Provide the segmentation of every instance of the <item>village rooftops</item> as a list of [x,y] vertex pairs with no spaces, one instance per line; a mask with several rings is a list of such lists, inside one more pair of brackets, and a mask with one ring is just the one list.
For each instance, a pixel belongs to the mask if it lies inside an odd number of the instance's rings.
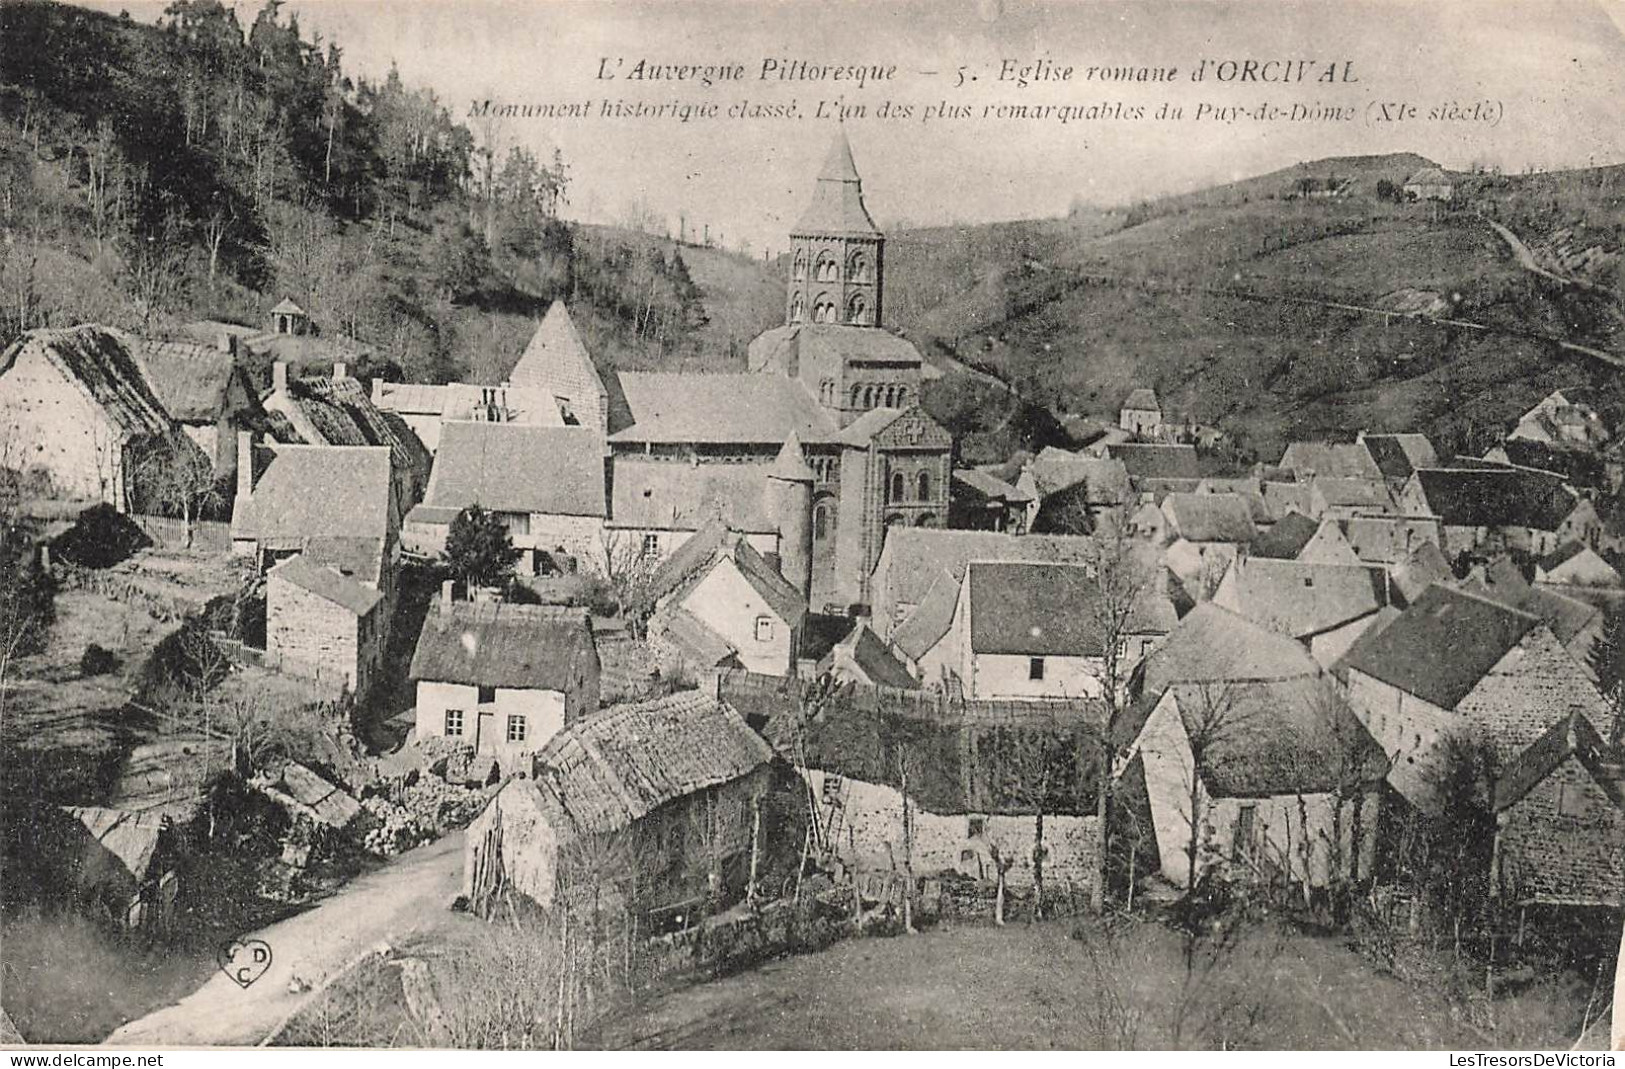
[[683,691],[653,701],[614,706],[591,715],[558,733],[534,759],[533,779],[559,802],[581,829],[602,834],[624,828],[672,800],[743,777],[773,760],[772,750],[731,705],[697,691]]
[[1101,626],[1093,610],[1099,599],[1099,591],[1087,568],[1075,565],[999,562],[972,562],[967,567],[970,643],[974,652],[993,654],[1099,656],[1102,652]]
[[1425,435],[1413,433],[1394,434],[1363,434],[1359,439],[1385,478],[1400,480],[1407,479],[1416,469],[1437,467],[1439,459],[1435,448]]
[[1200,474],[1197,455],[1194,446],[1123,442],[1108,445],[1108,456],[1121,462],[1132,479],[1182,479],[1199,480]]
[[1451,583],[1456,578],[1440,547],[1435,542],[1422,542],[1410,555],[1397,563],[1390,565],[1390,578],[1394,588],[1405,602],[1415,601],[1432,583]]
[[232,533],[234,540],[255,540],[269,548],[297,548],[312,539],[329,538],[385,540],[390,534],[391,466],[389,449],[379,446],[277,445],[263,474],[255,481],[250,499],[240,503],[233,518]]
[[1250,506],[1240,495],[1229,493],[1169,493],[1162,505],[1172,520],[1171,526],[1179,536],[1190,542],[1247,544],[1257,535]]
[[[367,616],[382,600],[382,595],[355,575],[343,572],[333,567],[316,562],[301,554],[281,562],[269,571],[268,575],[291,583],[334,604],[339,605],[358,617]],[[376,575],[365,575],[366,582],[376,582]]]
[[1077,536],[1011,535],[1007,533],[896,526],[888,529],[882,555],[887,567],[887,582],[896,604],[919,605],[930,587],[945,572],[955,587],[971,560],[1085,563],[1095,550],[1089,538]]
[[1556,531],[1574,511],[1578,500],[1563,484],[1559,476],[1534,470],[1506,467],[1482,467],[1478,468],[1422,469],[1415,474],[1429,507],[1449,527],[1523,527],[1546,531]]
[[990,501],[1023,502],[1030,500],[1029,494],[1010,483],[985,470],[974,468],[956,469],[952,472],[954,482]]
[[1141,387],[1131,391],[1121,406],[1123,410],[1162,412],[1155,391],[1149,388]]
[[1369,643],[1356,643],[1338,664],[1339,671],[1358,671],[1443,709],[1454,709],[1514,646],[1541,622],[1536,616],[1509,608],[1485,596],[1434,584]]
[[730,528],[721,519],[712,519],[686,541],[658,567],[649,581],[647,597],[652,604],[698,580],[721,558],[731,558],[740,575],[789,626],[798,627],[807,611],[807,603],[796,590],[764,556],[752,546],[744,534]]
[[855,360],[868,365],[900,370],[919,369],[924,377],[934,377],[913,342],[878,327],[828,323],[794,323],[767,330],[749,343],[746,365],[751,372],[780,371],[803,362],[815,367]]
[[563,302],[555,300],[538,325],[519,360],[509,374],[508,381],[518,387],[554,387],[560,385],[581,389],[600,398],[607,396],[605,385]]
[[1175,683],[1216,683],[1277,680],[1320,674],[1321,668],[1301,643],[1208,602],[1198,605],[1174,627],[1160,645],[1153,649],[1144,662],[1142,692],[1157,695]]
[[1301,477],[1311,473],[1323,478],[1351,478],[1373,480],[1381,480],[1384,474],[1367,448],[1361,443],[1295,442],[1288,445],[1278,466],[1293,471]]
[[1578,760],[1615,806],[1625,810],[1625,753],[1610,749],[1584,714],[1577,711],[1556,722],[1538,739],[1519,754],[1509,763],[1496,782],[1494,792],[1494,809],[1499,812],[1516,803],[1571,756]]
[[1270,558],[1293,561],[1319,530],[1319,523],[1300,513],[1290,512],[1251,542],[1250,553],[1253,558]]
[[1238,609],[1251,619],[1281,633],[1301,640],[1329,631],[1376,612],[1387,601],[1383,570],[1362,565],[1327,564],[1260,558],[1235,561],[1230,579],[1235,584],[1234,601],[1225,604]]
[[555,427],[517,423],[453,421],[445,424],[424,504],[434,508],[463,508],[474,505],[496,512],[599,517],[605,516],[605,486],[603,440],[593,429],[584,427]]
[[517,689],[565,690],[573,675],[586,671],[586,665],[596,656],[587,614],[583,609],[490,602],[457,602],[439,605],[427,614],[411,664],[410,677],[414,680]]
[[[906,668],[864,622],[859,621],[853,627],[850,633],[836,645],[849,653],[852,660],[872,684],[904,690],[917,689],[920,684],[911,676]],[[818,673],[822,675],[829,672],[835,663],[837,650],[833,648],[818,664]]]
[[829,416],[798,382],[779,374],[640,372],[622,372],[619,378],[633,424],[610,435],[612,442],[663,444],[681,443],[779,446],[792,431],[806,444],[828,444],[838,440],[837,429]]
[[1030,470],[1040,494],[1049,495],[1083,484],[1085,504],[1105,506],[1122,504],[1131,497],[1129,474],[1123,462],[1115,459],[1084,457],[1047,446],[1031,463]]
[[758,464],[688,464],[623,454],[614,461],[610,526],[618,528],[669,530],[696,530],[718,515],[736,529],[754,533],[776,532],[780,524],[765,496],[769,467]]
[[186,424],[215,424],[226,412],[230,387],[237,370],[233,355],[212,346],[177,340],[149,340],[140,344],[137,355],[153,391],[173,419]]
[[166,435],[172,427],[168,412],[148,381],[138,358],[139,343],[122,331],[91,325],[69,328],[32,330],[23,334],[0,355],[0,376],[9,371],[25,351],[37,351],[102,410],[124,439]]
[[305,444],[340,446],[388,446],[397,467],[403,471],[425,472],[431,464],[429,453],[414,433],[392,413],[386,413],[376,407],[360,382],[350,377],[306,376],[288,381],[280,392],[275,387],[263,394],[261,400],[268,408],[287,409],[276,413],[284,418]]

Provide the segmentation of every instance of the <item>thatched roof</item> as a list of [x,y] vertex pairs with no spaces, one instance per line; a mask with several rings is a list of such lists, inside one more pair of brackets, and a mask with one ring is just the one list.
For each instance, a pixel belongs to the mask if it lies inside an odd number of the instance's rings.
[[26,332],[0,355],[0,376],[8,372],[25,353],[39,353],[104,412],[123,439],[166,435],[172,427],[170,417],[148,381],[136,354],[139,347],[133,338],[118,330],[92,325],[62,329],[43,329]]

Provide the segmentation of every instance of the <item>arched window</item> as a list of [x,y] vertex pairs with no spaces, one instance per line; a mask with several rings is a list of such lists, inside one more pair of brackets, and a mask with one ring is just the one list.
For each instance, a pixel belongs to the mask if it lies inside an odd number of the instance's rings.
[[875,405],[875,389],[873,385],[864,386],[863,403],[864,409],[872,409]]
[[819,255],[815,270],[815,277],[818,282],[833,282],[839,280],[839,269],[837,261],[831,253],[826,250]]
[[861,250],[853,253],[849,260],[848,269],[848,276],[850,280],[858,282],[869,282],[869,266],[868,259]]
[[925,471],[921,471],[918,475],[917,485],[918,491],[918,498],[922,501],[929,501],[931,498],[931,478],[929,473]]
[[806,250],[802,249],[796,252],[794,260],[793,277],[797,279],[805,279],[807,272],[807,255]]
[[814,322],[823,323],[832,323],[836,321],[836,306],[833,299],[827,294],[820,294],[814,301]]
[[885,526],[888,528],[895,526],[902,526],[906,525],[905,519],[902,515],[896,514],[890,514],[885,519]]
[[854,324],[863,324],[867,322],[867,304],[864,295],[860,293],[852,296],[849,301],[848,307],[847,322]]
[[791,318],[792,322],[800,322],[804,318],[805,312],[804,297],[798,293],[793,297],[791,309]]
[[853,385],[851,392],[851,408],[856,409],[861,406],[862,389],[862,385]]
[[905,408],[907,404],[908,391],[906,387],[899,387],[897,392],[896,401],[896,407]]
[[905,491],[905,482],[903,474],[899,472],[891,476],[888,498],[888,502],[898,502],[903,499]]
[[813,509],[813,536],[816,541],[824,541],[828,535],[828,510],[827,506],[820,504]]
[[929,513],[926,513],[919,516],[916,522],[916,527],[930,527],[935,526],[935,516]]

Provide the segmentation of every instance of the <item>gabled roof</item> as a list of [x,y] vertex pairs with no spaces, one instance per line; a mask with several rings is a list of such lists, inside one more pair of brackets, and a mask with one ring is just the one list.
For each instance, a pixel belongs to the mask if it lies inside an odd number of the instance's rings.
[[271,314],[290,314],[304,316],[308,314],[290,298],[284,297],[278,304],[271,309]]
[[843,130],[838,130],[824,165],[820,172],[811,203],[791,231],[791,235],[878,236],[880,232],[864,206],[861,181],[852,158],[850,146]]
[[1392,565],[1403,561],[1423,542],[1437,543],[1439,536],[1439,519],[1429,516],[1378,516],[1360,515],[1341,521],[1342,531],[1358,557],[1365,561]]
[[[430,455],[419,439],[395,413],[387,413],[377,408],[358,379],[310,376],[288,381],[285,397],[315,432],[317,439],[306,444],[341,446],[388,446],[396,465],[405,471],[426,472],[431,465]],[[275,391],[268,391],[261,400],[268,404],[275,403]]]
[[476,504],[493,511],[593,517],[605,516],[605,470],[602,438],[592,428],[492,422],[452,422],[444,423],[425,502],[432,507],[462,508]]
[[277,564],[266,574],[286,581],[345,609],[358,617],[366,616],[381,602],[382,596],[379,591],[357,579],[355,575],[347,575],[332,567],[314,562],[303,553]]
[[898,650],[911,659],[917,661],[933,648],[949,632],[957,602],[960,583],[948,570],[942,568],[919,599],[910,613],[891,633],[890,640]]
[[818,670],[821,675],[832,670],[837,649],[845,650],[870,684],[907,690],[918,689],[920,685],[909,673],[907,669],[863,621],[859,620],[854,625],[850,633],[818,663]]
[[1012,484],[987,471],[976,468],[956,468],[952,473],[953,482],[973,494],[991,501],[1022,502],[1030,500],[1029,495]]
[[1194,607],[1146,658],[1142,690],[1148,694],[1159,694],[1175,683],[1214,683],[1285,679],[1319,674],[1321,669],[1302,644],[1207,601]]
[[1496,782],[1494,792],[1494,808],[1498,813],[1516,803],[1571,756],[1576,757],[1615,806],[1625,810],[1625,753],[1609,749],[1595,728],[1583,713],[1576,711],[1558,721],[1511,761]]
[[1158,479],[1199,479],[1200,474],[1195,446],[1123,442],[1108,445],[1108,456],[1122,462],[1129,476],[1135,479],[1147,478]]
[[612,496],[610,521],[614,528],[696,530],[719,515],[732,528],[755,533],[777,531],[780,522],[766,502],[767,467],[753,464],[689,464],[622,454],[612,458]]
[[166,435],[172,427],[169,415],[151,387],[137,357],[138,344],[128,334],[100,326],[86,325],[62,329],[42,329],[25,332],[0,355],[0,376],[8,373],[23,353],[39,353],[105,413],[124,441],[134,437]]
[[1295,560],[1319,529],[1319,523],[1300,513],[1291,512],[1255,538],[1251,544],[1250,553],[1255,558],[1269,558],[1285,560]]
[[1180,537],[1192,542],[1248,544],[1257,534],[1249,504],[1237,494],[1171,493],[1164,500],[1163,505]]
[[1312,510],[1310,489],[1307,483],[1270,480],[1263,480],[1260,485],[1260,492],[1264,502],[1267,515],[1278,522],[1294,513],[1307,516]]
[[291,546],[322,537],[384,540],[390,535],[391,470],[389,449],[373,446],[292,446],[277,446],[264,473],[256,480],[251,497],[233,516],[232,537]]
[[1576,540],[1571,540],[1560,546],[1538,562],[1538,566],[1545,571],[1550,572],[1589,550],[1585,544]]
[[1392,479],[1407,479],[1417,468],[1437,467],[1439,458],[1433,445],[1425,435],[1414,433],[1394,434],[1365,434],[1359,438],[1384,477]]
[[915,344],[883,328],[841,324],[796,323],[768,329],[751,341],[747,351],[747,367],[750,372],[774,371],[787,376],[804,361],[811,365],[843,365],[852,360],[898,368],[927,368]]
[[593,832],[608,832],[627,827],[659,807],[689,794],[736,780],[773,760],[772,750],[731,705],[693,690],[646,702],[614,706],[591,715],[558,733],[536,757],[533,774],[539,788],[549,791],[582,829]]
[[1358,443],[1295,442],[1288,445],[1278,466],[1291,470],[1301,476],[1310,472],[1322,478],[1339,478],[1382,479],[1383,473],[1366,448]]
[[562,388],[583,389],[600,397],[607,397],[605,385],[570,316],[564,302],[555,299],[538,325],[519,360],[509,374],[508,381],[515,386],[554,389]]
[[615,442],[750,444],[779,446],[794,431],[804,443],[827,443],[837,440],[837,429],[829,416],[798,382],[777,374],[731,373],[628,372],[619,377],[633,423],[610,436]]
[[1481,579],[1470,579],[1462,584],[1462,588],[1497,601],[1506,606],[1538,617],[1547,624],[1559,641],[1566,644],[1602,616],[1601,610],[1595,606],[1542,587],[1535,587],[1526,582],[1509,559],[1504,558]]
[[489,602],[455,602],[448,606],[436,603],[426,615],[411,663],[410,679],[492,687],[565,691],[575,677],[592,672],[597,658],[585,609]]
[[1312,491],[1320,496],[1329,507],[1357,508],[1373,512],[1390,512],[1394,509],[1392,498],[1384,482],[1380,479],[1329,477],[1316,477],[1312,485]]
[[1042,535],[1017,535],[995,532],[895,526],[887,530],[882,554],[888,563],[887,582],[893,603],[919,605],[932,584],[946,571],[956,588],[970,560],[1083,563],[1089,560],[1094,548],[1090,539],[1080,536]]
[[[238,372],[233,356],[213,346],[173,340],[147,340],[141,344],[137,354],[152,390],[172,418],[181,423],[215,423],[226,414],[231,383]],[[245,385],[244,395],[251,396]]]
[[1390,567],[1390,578],[1405,602],[1415,601],[1432,583],[1448,583],[1454,580],[1454,574],[1440,547],[1434,542],[1423,542],[1404,560]]
[[721,519],[713,519],[688,539],[658,567],[649,582],[647,596],[651,603],[662,601],[671,595],[691,588],[722,559],[730,559],[743,578],[786,623],[793,627],[799,625],[807,610],[806,601],[766,558],[751,545],[743,533],[729,528]]
[[1160,406],[1155,391],[1149,388],[1141,387],[1130,392],[1121,406],[1123,410],[1148,411],[1155,411],[1160,413]]
[[1506,467],[1422,469],[1415,473],[1429,508],[1449,526],[1491,527],[1512,526],[1554,532],[1573,512],[1579,502],[1557,476],[1532,470]]
[[1436,584],[1428,588],[1395,620],[1369,643],[1356,643],[1338,664],[1339,670],[1356,670],[1445,710],[1453,710],[1513,647],[1541,623],[1535,616],[1506,607],[1490,598]]
[[1328,793],[1382,781],[1390,763],[1374,738],[1325,679],[1305,676],[1286,680],[1208,685],[1175,685],[1168,694],[1176,704],[1188,736],[1202,740],[1200,776],[1215,797],[1264,797],[1280,795]]
[[1453,181],[1441,168],[1435,165],[1428,165],[1418,170],[1405,180],[1404,185],[1430,185],[1449,184]]
[[966,571],[971,650],[975,653],[1093,657],[1102,654],[1101,626],[1094,610],[1100,595],[1088,569],[1077,565],[1004,562],[971,562]]
[[1031,463],[1030,469],[1040,494],[1047,496],[1082,484],[1085,503],[1089,505],[1116,505],[1127,501],[1131,495],[1128,470],[1122,461],[1115,459],[1084,457],[1047,446]]
[[738,648],[692,613],[672,602],[651,617],[647,628],[651,634],[659,634],[682,649],[686,656],[703,667],[738,666]]
[[1287,560],[1255,558],[1237,561],[1232,567],[1233,602],[1226,605],[1252,620],[1281,633],[1302,640],[1336,628],[1376,612],[1387,600],[1382,569],[1360,565],[1318,564]]

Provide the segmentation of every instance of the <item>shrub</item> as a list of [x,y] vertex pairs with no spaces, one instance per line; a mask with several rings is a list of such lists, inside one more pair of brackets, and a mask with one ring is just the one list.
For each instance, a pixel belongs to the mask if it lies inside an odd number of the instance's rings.
[[88,677],[106,674],[116,669],[119,663],[117,656],[111,651],[92,642],[85,649],[80,659],[80,669],[83,676]]

